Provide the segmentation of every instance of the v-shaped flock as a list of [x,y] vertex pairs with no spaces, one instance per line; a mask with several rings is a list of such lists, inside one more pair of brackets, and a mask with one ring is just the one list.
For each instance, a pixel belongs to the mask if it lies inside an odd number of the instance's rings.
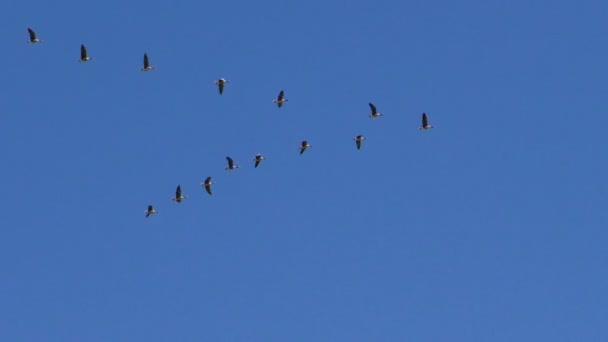
[[[80,56],[77,62],[85,62],[92,61],[93,57],[89,56],[86,46],[81,43],[80,50]],[[285,96],[284,90],[280,90],[278,96],[272,101],[280,110],[288,100]],[[147,72],[157,68],[151,65],[148,54],[144,52],[143,59],[143,65],[140,71]],[[176,186],[175,196],[171,199],[177,203],[180,203],[189,197],[182,194],[181,184]],[[38,38],[35,32],[32,28],[27,28],[29,38],[26,42],[32,44],[44,42],[44,40]],[[213,82],[218,87],[218,91],[221,96],[224,92],[224,88],[230,81],[224,78],[219,78]],[[428,118],[426,113],[422,113],[421,124],[418,130],[427,130],[434,127],[429,124]],[[212,195],[211,185],[216,184],[210,180],[213,178],[209,175],[201,185],[209,195]],[[377,110],[373,103],[369,102],[370,111],[369,118],[375,119],[384,115]],[[227,166],[224,170],[231,171],[241,167],[230,157],[226,156]],[[357,150],[361,149],[363,140],[368,139],[364,136],[360,134],[353,138]],[[308,148],[312,147],[307,140],[303,140],[300,145],[298,154],[302,155]],[[254,163],[254,168],[258,168],[261,162],[267,158],[261,154],[257,154],[253,159]],[[145,213],[145,218],[158,213],[153,206],[149,204]]]

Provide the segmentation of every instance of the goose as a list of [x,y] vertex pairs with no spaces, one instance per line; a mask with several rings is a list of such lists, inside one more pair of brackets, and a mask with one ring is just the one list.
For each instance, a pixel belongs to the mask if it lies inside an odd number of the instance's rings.
[[240,167],[239,166],[235,164],[234,165],[233,159],[227,156],[226,159],[228,163],[228,167],[225,168],[225,169],[230,171],[235,169]]
[[373,105],[370,101],[369,106],[371,110],[371,114],[368,116],[371,118],[376,118],[383,115],[384,114],[379,113],[374,105]]
[[417,129],[422,130],[426,130],[432,128],[433,128],[433,126],[428,124],[428,119],[426,113],[423,112],[422,115],[422,125]]
[[176,196],[172,198],[172,200],[178,202],[176,203],[180,203],[185,199],[189,197],[187,196],[182,195],[182,192],[181,187],[179,184],[176,189],[175,195]]
[[144,66],[140,70],[145,72],[148,71],[155,69],[155,67],[150,65],[149,60],[147,53],[144,53],[144,57],[143,62]]
[[267,158],[261,155],[262,154],[258,154],[252,159],[256,162],[255,163],[254,167],[257,168],[261,162],[262,161],[266,159]]
[[203,186],[209,195],[212,195],[211,186],[212,184],[216,184],[215,183],[211,181],[211,176],[209,176],[209,178],[208,176],[202,184],[201,182],[201,186]]
[[35,32],[32,28],[28,28],[29,36],[30,37],[28,41],[26,42],[31,43],[39,43],[44,41],[42,40],[37,38]]
[[218,85],[219,95],[223,94],[224,86],[225,84],[230,82],[230,81],[223,78],[217,79],[219,80],[214,81],[214,84]]
[[77,61],[82,62],[86,62],[92,60],[93,60],[93,58],[88,56],[86,47],[82,44],[81,45],[81,56],[79,60]]
[[303,140],[301,143],[300,151],[300,155],[304,153],[304,152],[307,148],[312,147],[306,140]]
[[146,217],[146,218],[153,214],[159,213],[153,208],[153,206],[152,205],[148,205],[148,209],[145,211]]
[[279,109],[280,108],[281,108],[284,102],[286,102],[289,100],[284,98],[284,92],[285,91],[281,90],[278,96],[274,101],[273,99],[273,103],[276,103]]
[[355,140],[357,149],[360,150],[362,141],[368,139],[362,135],[358,135],[352,140]]

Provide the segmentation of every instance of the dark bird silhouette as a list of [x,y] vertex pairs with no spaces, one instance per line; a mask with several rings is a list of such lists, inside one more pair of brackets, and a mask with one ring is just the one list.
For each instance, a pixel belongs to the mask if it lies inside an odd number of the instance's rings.
[[31,28],[28,28],[29,38],[28,43],[39,43],[44,41],[42,40],[37,38],[35,31]]

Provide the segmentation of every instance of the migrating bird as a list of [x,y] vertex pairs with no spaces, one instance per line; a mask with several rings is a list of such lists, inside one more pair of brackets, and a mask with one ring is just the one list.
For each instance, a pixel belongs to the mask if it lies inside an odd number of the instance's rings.
[[31,43],[36,43],[43,42],[43,40],[37,38],[35,33],[33,29],[32,28],[28,28],[29,36],[30,37],[28,41],[26,42]]
[[146,217],[146,218],[153,214],[159,213],[153,208],[153,206],[152,205],[148,205],[148,209],[145,211]]
[[379,113],[374,105],[373,105],[370,101],[369,106],[371,110],[371,114],[368,116],[371,118],[376,118],[383,115],[384,114]]
[[286,102],[289,100],[284,98],[284,92],[285,91],[281,90],[278,96],[274,101],[273,99],[273,103],[276,103],[279,109],[280,108],[281,108],[284,102]]
[[228,167],[225,168],[225,169],[230,171],[235,169],[240,167],[239,166],[234,164],[233,159],[227,156],[226,159],[228,163]]
[[214,81],[214,84],[218,85],[219,95],[223,94],[224,86],[225,84],[230,82],[230,81],[223,78],[217,79],[219,80]]
[[357,149],[360,150],[362,141],[368,139],[362,135],[358,135],[352,140],[355,140]]
[[255,166],[253,167],[257,168],[261,162],[262,161],[266,159],[265,157],[260,154],[257,154],[253,159],[255,162]]
[[209,195],[212,195],[211,186],[212,184],[216,184],[215,183],[211,181],[211,176],[208,176],[203,183],[200,184],[205,188],[205,189]]
[[426,130],[432,128],[433,128],[433,126],[428,124],[428,119],[426,113],[423,112],[422,115],[422,125],[417,129],[422,130]]
[[155,67],[150,65],[149,60],[147,53],[144,53],[144,57],[143,62],[144,66],[140,70],[145,72],[148,71],[155,69]]
[[187,196],[183,196],[182,193],[181,187],[179,184],[176,189],[175,195],[176,196],[172,198],[172,200],[178,202],[176,203],[180,203],[185,199],[189,197]]
[[304,139],[301,143],[300,152],[300,154],[303,154],[306,149],[312,146],[305,140]]
[[77,61],[82,62],[86,62],[92,60],[93,60],[93,58],[88,56],[86,47],[82,44],[81,45],[81,51],[80,55],[81,55],[80,59]]

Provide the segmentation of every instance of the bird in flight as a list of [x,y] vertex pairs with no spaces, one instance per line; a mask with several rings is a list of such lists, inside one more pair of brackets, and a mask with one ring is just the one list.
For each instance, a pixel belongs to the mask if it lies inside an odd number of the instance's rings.
[[176,203],[180,203],[185,199],[189,197],[187,196],[182,195],[182,192],[181,187],[179,184],[176,189],[175,195],[176,196],[172,198],[172,200],[178,202]]
[[434,127],[428,123],[428,119],[426,113],[423,112],[422,115],[422,124],[419,128],[419,130],[426,130]]
[[273,103],[276,103],[279,109],[280,108],[281,108],[284,102],[286,102],[289,100],[284,98],[284,92],[285,91],[281,90],[278,96],[274,101],[273,99]]
[[209,195],[212,195],[211,186],[212,184],[216,184],[215,183],[211,181],[211,176],[208,176],[203,183],[200,184],[205,188],[205,189]]
[[214,81],[214,84],[218,85],[218,90],[220,95],[223,94],[224,86],[225,84],[230,82],[230,81],[223,78],[217,79],[219,80]]
[[240,167],[234,163],[233,159],[227,156],[226,159],[228,163],[228,166],[224,169],[231,171],[229,170],[233,170]]
[[145,211],[146,217],[146,218],[153,214],[159,213],[153,208],[153,206],[152,205],[148,205],[148,209]]
[[373,105],[370,101],[369,106],[371,110],[371,114],[368,116],[371,118],[376,118],[383,115],[384,114],[379,113],[374,105]]
[[86,47],[82,44],[81,45],[81,51],[80,55],[81,55],[80,59],[77,61],[82,62],[86,62],[92,60],[93,60],[93,58],[89,56],[88,56]]
[[155,67],[150,65],[149,60],[147,53],[144,53],[143,64],[144,66],[140,70],[145,72],[148,71],[155,69]]
[[306,141],[308,140],[303,140],[301,143],[300,150],[300,154],[301,154],[305,153],[303,152],[308,148],[312,146]]
[[35,31],[31,28],[28,28],[29,38],[28,43],[39,43],[44,41],[42,40],[37,38]]
[[261,162],[262,161],[266,159],[267,158],[261,155],[262,154],[258,154],[252,159],[256,162],[255,163],[254,167],[257,168]]
[[355,140],[357,149],[360,150],[362,142],[362,141],[368,139],[362,135],[358,135],[352,140]]

